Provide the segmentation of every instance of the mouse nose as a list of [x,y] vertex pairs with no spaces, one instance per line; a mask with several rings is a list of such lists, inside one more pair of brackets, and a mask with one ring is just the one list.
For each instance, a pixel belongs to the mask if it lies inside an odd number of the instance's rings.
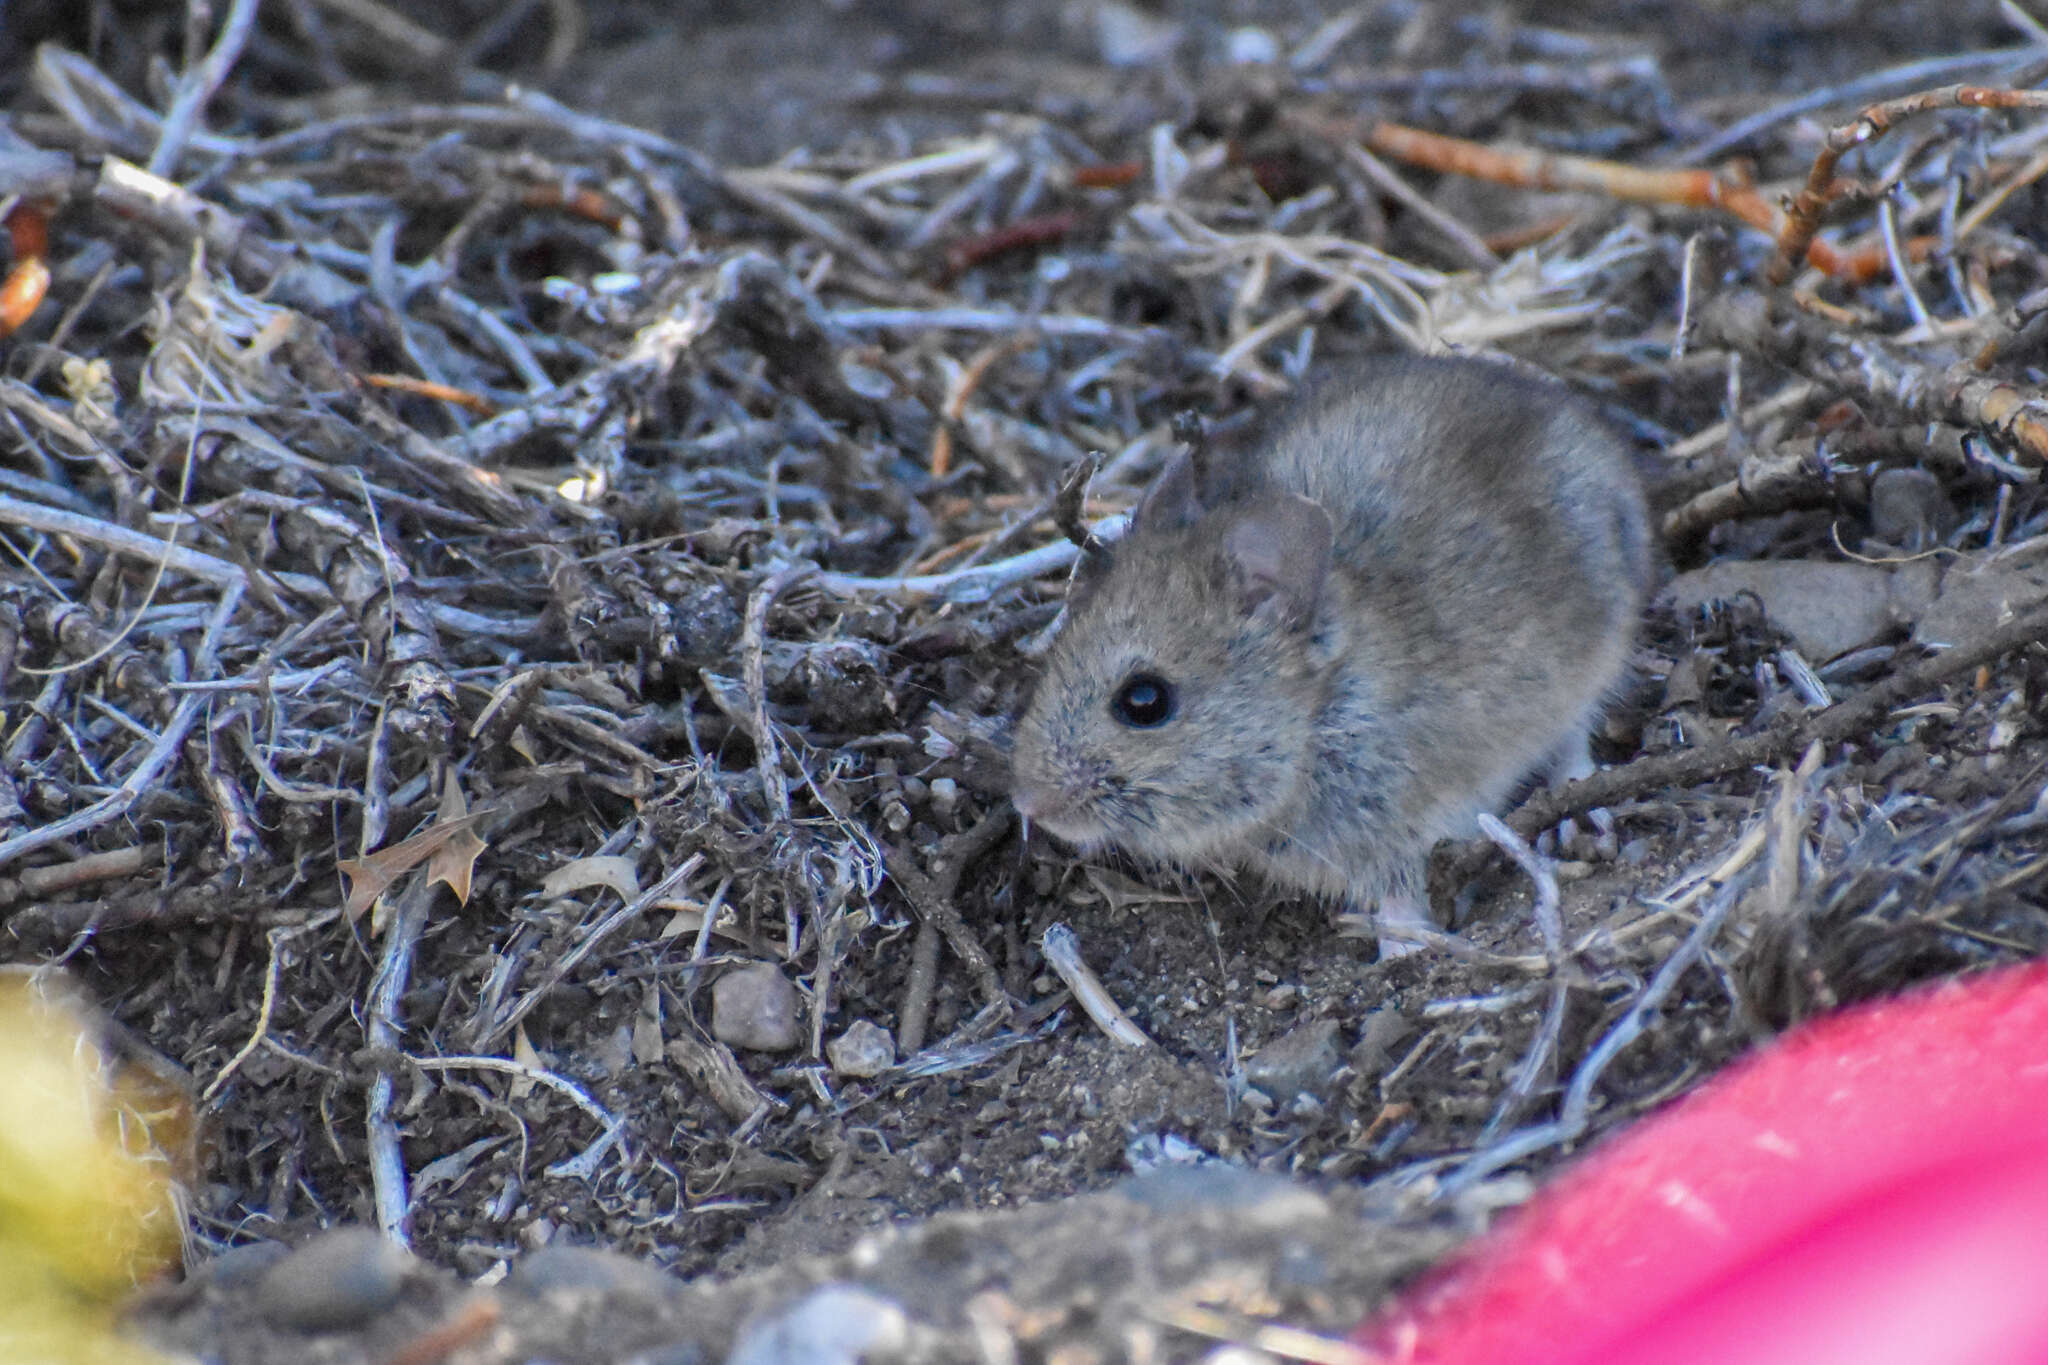
[[1019,786],[1012,794],[1012,803],[1020,817],[1028,823],[1038,823],[1047,809],[1045,798],[1042,794],[1028,787]]

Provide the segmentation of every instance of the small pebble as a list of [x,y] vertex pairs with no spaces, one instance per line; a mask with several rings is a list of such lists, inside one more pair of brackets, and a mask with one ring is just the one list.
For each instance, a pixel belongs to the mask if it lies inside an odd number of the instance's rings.
[[290,1253],[290,1248],[280,1242],[262,1241],[232,1247],[206,1263],[200,1270],[209,1284],[223,1289],[239,1290],[253,1284]]
[[1340,1030],[1337,1021],[1322,1017],[1301,1023],[1267,1044],[1245,1062],[1244,1070],[1247,1081],[1276,1100],[1286,1101],[1301,1093],[1320,1094],[1341,1062],[1338,1040]]
[[858,1078],[873,1077],[894,1064],[896,1055],[895,1043],[890,1031],[868,1020],[858,1020],[839,1036],[829,1041],[825,1050],[835,1073],[844,1076]]
[[1415,1025],[1399,1009],[1389,1006],[1378,1009],[1367,1015],[1360,1029],[1358,1039],[1346,1057],[1347,1063],[1362,1079],[1375,1080],[1393,1064],[1395,1051],[1415,1032]]
[[1124,1197],[1158,1212],[1184,1217],[1203,1211],[1223,1211],[1250,1227],[1296,1227],[1331,1216],[1331,1207],[1320,1193],[1280,1175],[1214,1161],[1191,1165],[1163,1165],[1129,1178],[1116,1188]]
[[1240,26],[1226,34],[1224,43],[1227,60],[1234,65],[1259,65],[1276,63],[1280,56],[1279,43],[1272,33],[1260,28]]
[[1874,537],[1909,553],[1920,553],[1942,542],[1958,520],[1955,508],[1938,480],[1926,470],[1915,468],[1895,468],[1882,471],[1871,480],[1869,516]]
[[773,963],[756,962],[727,973],[713,986],[712,1033],[719,1041],[741,1049],[776,1052],[793,1050],[801,1042],[800,997],[795,987]]
[[591,1291],[629,1294],[658,1302],[678,1287],[677,1281],[654,1265],[624,1255],[592,1247],[553,1244],[520,1258],[512,1267],[503,1284],[508,1291],[534,1296],[560,1291]]
[[824,1285],[795,1304],[749,1326],[731,1348],[725,1365],[855,1365],[865,1357],[900,1352],[909,1339],[909,1319],[901,1307],[868,1291],[848,1285]]
[[1299,1001],[1300,993],[1299,987],[1291,982],[1272,987],[1262,998],[1262,1003],[1266,1008],[1276,1010],[1292,1008]]
[[342,1330],[364,1326],[393,1306],[415,1261],[408,1252],[366,1227],[341,1227],[324,1232],[299,1247],[264,1273],[258,1281],[253,1296],[263,1317],[272,1325],[312,1332]]

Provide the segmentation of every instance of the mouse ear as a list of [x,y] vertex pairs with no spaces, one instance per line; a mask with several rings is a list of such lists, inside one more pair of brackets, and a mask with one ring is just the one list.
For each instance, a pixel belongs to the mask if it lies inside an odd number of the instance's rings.
[[1200,517],[1201,509],[1194,466],[1189,454],[1184,451],[1172,456],[1144,495],[1133,515],[1133,528],[1142,527],[1149,531],[1176,530],[1190,525]]
[[1324,508],[1304,496],[1289,494],[1262,498],[1247,504],[1231,523],[1224,539],[1224,550],[1239,591],[1241,608],[1248,614],[1275,602],[1289,624],[1299,625],[1314,618],[1333,548],[1333,523]]

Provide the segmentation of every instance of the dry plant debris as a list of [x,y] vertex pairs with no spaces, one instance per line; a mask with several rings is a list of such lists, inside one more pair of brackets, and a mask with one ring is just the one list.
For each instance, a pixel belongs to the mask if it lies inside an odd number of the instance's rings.
[[[1373,1188],[1401,1218],[1512,1201],[1507,1169],[1536,1170],[1816,1007],[2048,947],[2042,719],[2045,503],[2048,250],[2018,206],[2048,167],[2037,45],[1972,56],[2014,83],[1903,90],[1890,72],[1727,127],[1753,161],[1699,168],[1720,129],[1681,109],[1648,48],[1521,25],[1497,32],[1493,67],[1436,58],[1392,72],[1344,60],[1365,12],[1281,39],[1276,61],[1206,70],[1199,106],[1118,132],[1106,73],[1092,102],[989,115],[974,134],[905,147],[871,134],[744,169],[513,85],[496,98],[315,112],[274,92],[279,34],[248,48],[254,4],[234,4],[161,102],[139,75],[45,45],[0,136],[0,197],[13,249],[0,318],[0,908],[11,956],[92,974],[128,1025],[191,1068],[218,1160],[192,1205],[200,1244],[356,1217],[473,1274],[562,1229],[701,1270],[771,1223],[868,1202],[863,1220],[1100,1186],[1137,1136]],[[1644,437],[1674,563],[1937,560],[1992,604],[1931,657],[1900,629],[1806,660],[1758,597],[1653,620],[1604,775],[1521,808],[1523,837],[1599,806],[1618,862],[1566,865],[1566,910],[1537,943],[1497,858],[1466,850],[1445,897],[1485,906],[1425,961],[1375,967],[1302,906],[1251,918],[1016,838],[1004,804],[1003,733],[1074,558],[1114,526],[1197,410],[1225,434],[1324,359],[1391,347],[1490,349],[1536,362],[1593,392]],[[737,1052],[709,1031],[713,981],[763,963],[798,987],[795,1047]],[[1348,1040],[1327,1086],[1286,1108],[1245,1081],[1238,1055],[1321,1018]],[[1088,984],[1144,1048],[1088,1039],[1042,946],[1077,935]],[[1918,544],[1888,543],[1872,489],[1889,469],[1924,470],[1938,506]],[[893,1030],[895,1064],[834,1074],[824,1045],[855,1028]],[[1558,866],[1498,829],[1554,916]]]

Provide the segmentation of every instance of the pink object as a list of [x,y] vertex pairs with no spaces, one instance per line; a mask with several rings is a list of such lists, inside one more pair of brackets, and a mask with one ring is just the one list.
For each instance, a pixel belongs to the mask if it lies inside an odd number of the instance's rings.
[[2048,1365],[2048,961],[1963,979],[1839,1012],[1802,1027],[1593,1153],[1494,1231],[1360,1330],[1358,1343],[1411,1365]]

